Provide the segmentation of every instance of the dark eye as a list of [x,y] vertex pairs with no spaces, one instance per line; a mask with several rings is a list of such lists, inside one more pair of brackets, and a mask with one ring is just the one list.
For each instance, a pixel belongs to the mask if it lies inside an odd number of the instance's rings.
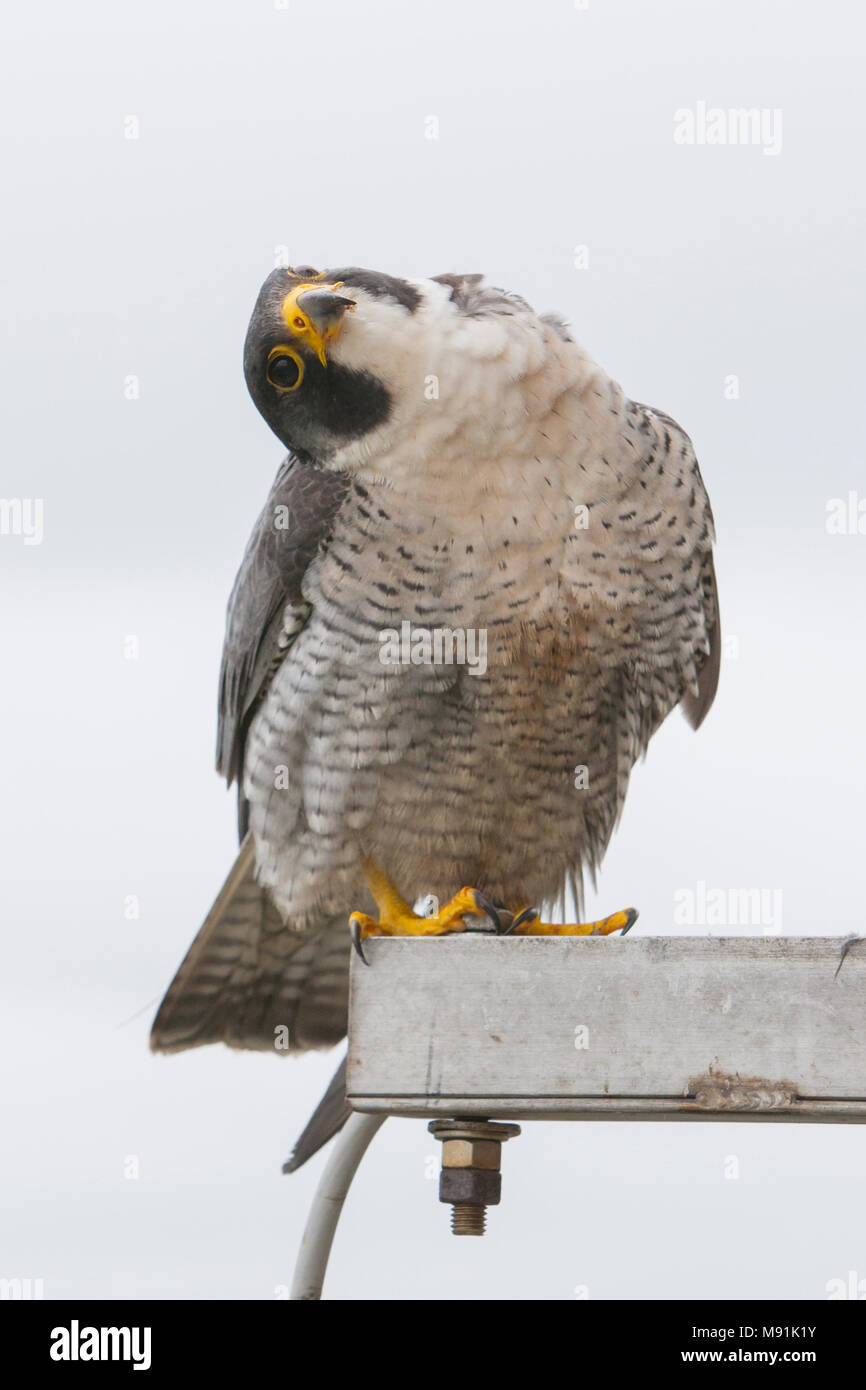
[[293,391],[299,386],[303,376],[304,368],[302,359],[292,350],[284,347],[279,347],[272,350],[269,355],[267,367],[267,380],[280,391]]

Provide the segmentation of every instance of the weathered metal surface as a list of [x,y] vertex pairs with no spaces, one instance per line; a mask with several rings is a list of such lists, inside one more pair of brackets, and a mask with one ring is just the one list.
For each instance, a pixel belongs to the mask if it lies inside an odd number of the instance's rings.
[[850,949],[838,973],[843,938],[498,938],[471,934],[435,939],[372,939],[364,943],[370,966],[352,961],[348,1095],[355,1109],[417,1115],[454,1114],[512,1118],[866,1121],[866,950]]

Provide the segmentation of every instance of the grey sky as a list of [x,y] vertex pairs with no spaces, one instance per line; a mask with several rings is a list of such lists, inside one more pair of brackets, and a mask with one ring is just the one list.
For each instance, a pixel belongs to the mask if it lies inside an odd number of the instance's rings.
[[[320,1161],[288,1180],[278,1167],[336,1063],[336,1055],[289,1061],[216,1049],[154,1060],[145,1046],[152,1011],[232,859],[234,807],[211,770],[223,608],[246,537],[282,454],[245,393],[240,354],[251,303],[282,245],[297,262],[361,264],[406,275],[475,270],[570,319],[575,334],[633,396],[671,412],[693,436],[715,511],[726,653],[718,702],[698,737],[674,714],[635,773],[625,815],[588,908],[603,913],[635,902],[642,932],[674,932],[674,894],[695,885],[781,890],[785,934],[862,930],[866,534],[827,534],[827,501],[866,493],[862,399],[864,293],[861,75],[866,27],[854,2],[789,0],[613,0],[473,3],[177,3],[60,5],[18,11],[3,62],[5,171],[2,497],[44,499],[43,544],[0,535],[4,604],[2,1094],[0,1276],[43,1277],[46,1295],[269,1298],[286,1283]],[[505,1198],[483,1242],[454,1243],[424,1166],[435,1147],[421,1123],[390,1122],[376,1140],[345,1215],[327,1291],[333,1297],[571,1298],[581,1285],[594,1297],[824,1297],[827,1280],[866,1270],[859,1206],[866,1138],[860,1127],[535,1125],[504,1152]],[[781,110],[781,149],[675,144],[675,112],[698,106]],[[128,635],[140,641],[138,660],[123,658]],[[138,920],[123,915],[128,896],[141,900]],[[128,1155],[138,1156],[140,1177],[123,1177]],[[739,1156],[739,1180],[723,1176],[730,1155]]]

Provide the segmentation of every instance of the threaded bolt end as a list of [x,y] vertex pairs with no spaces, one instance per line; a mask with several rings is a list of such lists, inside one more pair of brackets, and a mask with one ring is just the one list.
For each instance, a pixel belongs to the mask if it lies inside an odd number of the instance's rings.
[[472,1203],[459,1203],[452,1206],[451,1226],[452,1232],[455,1236],[483,1236],[485,1232],[486,1212],[486,1207]]

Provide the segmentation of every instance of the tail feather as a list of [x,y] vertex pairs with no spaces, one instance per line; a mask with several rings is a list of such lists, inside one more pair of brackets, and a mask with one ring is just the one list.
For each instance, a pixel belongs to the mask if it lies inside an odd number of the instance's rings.
[[346,1096],[346,1069],[347,1059],[344,1057],[325,1094],[296,1142],[291,1155],[283,1166],[283,1173],[295,1172],[343,1127],[351,1112]]
[[268,895],[256,881],[254,844],[247,834],[224,885],[169,988],[155,1018],[151,1033],[151,1048],[158,1052],[175,1052],[220,1041],[237,1048],[291,1052],[332,1046],[344,1037],[347,1029],[349,940],[345,916],[323,919],[321,925],[298,930],[283,921]]

